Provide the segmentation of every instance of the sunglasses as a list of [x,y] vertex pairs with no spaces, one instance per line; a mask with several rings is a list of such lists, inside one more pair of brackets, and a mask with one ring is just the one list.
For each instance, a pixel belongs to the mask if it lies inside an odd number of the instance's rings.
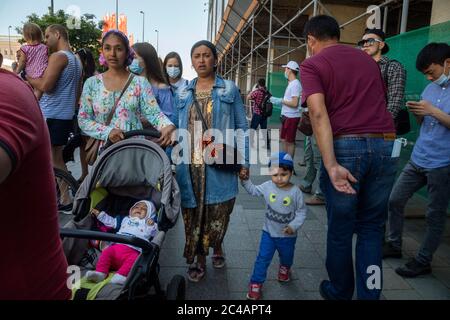
[[357,43],[357,46],[362,48],[363,47],[367,45],[371,46],[377,42],[380,43],[384,42],[378,39],[372,38],[368,38],[363,40],[362,40]]

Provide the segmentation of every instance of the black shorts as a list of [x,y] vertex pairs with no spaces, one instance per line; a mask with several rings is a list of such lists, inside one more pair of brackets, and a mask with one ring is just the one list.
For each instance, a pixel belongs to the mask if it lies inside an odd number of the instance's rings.
[[46,119],[47,124],[50,136],[51,144],[53,146],[63,146],[67,144],[70,133],[73,132],[73,124],[74,124],[73,120]]

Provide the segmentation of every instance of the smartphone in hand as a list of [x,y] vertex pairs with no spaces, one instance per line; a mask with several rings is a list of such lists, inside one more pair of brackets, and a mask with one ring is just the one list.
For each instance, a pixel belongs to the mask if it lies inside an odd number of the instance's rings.
[[420,101],[407,101],[406,104],[408,106],[412,106],[412,107],[420,105]]

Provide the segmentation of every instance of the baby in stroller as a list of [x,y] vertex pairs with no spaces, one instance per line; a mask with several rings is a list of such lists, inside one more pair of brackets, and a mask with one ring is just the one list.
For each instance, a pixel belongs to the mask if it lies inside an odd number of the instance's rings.
[[[96,282],[101,282],[108,276],[109,272],[117,270],[117,272],[111,279],[111,283],[120,284],[124,284],[129,273],[140,253],[140,249],[135,247],[123,244],[113,244],[103,251],[96,266],[96,271],[87,271],[86,277],[89,281]],[[133,205],[129,211],[129,216],[125,217],[120,224],[120,228],[117,234],[134,236],[148,241],[155,236],[158,230],[156,219],[156,212],[155,205],[149,201],[138,201]],[[112,217],[105,212],[94,209],[90,210],[104,226],[111,228],[117,228],[119,223],[119,219]]]

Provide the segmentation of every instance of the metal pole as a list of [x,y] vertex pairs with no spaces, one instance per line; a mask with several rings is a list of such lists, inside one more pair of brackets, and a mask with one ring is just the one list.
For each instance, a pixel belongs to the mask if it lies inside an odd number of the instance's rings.
[[[238,61],[237,70],[236,79],[241,73],[241,65],[239,61],[240,61],[241,44],[241,33],[239,33],[239,38],[238,55]],[[239,83],[236,83],[237,86],[239,86]]]
[[295,48],[291,49],[288,51],[278,56],[273,58],[273,61],[275,61],[281,58],[282,57],[283,57],[290,54],[290,53],[302,48],[306,47],[306,44],[303,44]]
[[267,85],[269,82],[270,64],[271,63],[270,59],[271,55],[272,39],[272,22],[273,16],[272,18],[273,10],[273,0],[270,0],[270,17],[269,24],[268,47],[267,60],[266,79]]
[[159,30],[155,30],[155,31],[157,35],[157,46],[156,51],[157,49],[157,53],[159,56]]
[[[208,16],[208,20],[207,35],[207,39],[211,41],[214,41],[212,34],[212,22],[211,20],[212,16],[210,12],[210,5],[211,1],[209,1],[207,12]],[[206,3],[205,4],[206,6]]]
[[[299,43],[303,43],[303,41],[296,36],[290,29],[286,28],[286,29],[290,35],[291,36],[296,39]],[[273,19],[274,19],[281,25],[285,24],[274,14],[272,14]],[[270,10],[265,7],[263,9],[270,13]]]
[[[370,12],[365,12],[356,17],[344,23],[339,26],[341,29],[350,24],[370,14]],[[388,0],[383,3],[377,6],[380,7],[378,8],[384,7],[391,3],[397,1],[395,0]]]
[[224,55],[224,73],[223,75],[225,79],[227,78],[225,78],[227,71],[227,52],[225,52]]
[[332,16],[334,15],[320,2],[320,0],[318,2],[318,3],[324,13],[325,12],[327,15]]
[[142,11],[139,12],[143,15],[143,21],[142,26],[143,24],[142,35],[142,42],[145,42],[145,13]]
[[[233,34],[225,30],[224,29],[223,35],[228,34],[231,38],[233,35]],[[248,57],[252,54],[250,53],[243,58],[239,60],[241,61],[239,62],[243,62]],[[248,45],[250,45],[250,43],[244,39],[241,39]],[[267,57],[263,57],[261,54],[257,53],[259,56],[265,60],[266,58]],[[226,22],[225,22],[228,26],[234,30],[234,28]],[[255,28],[254,30],[258,35],[259,33]],[[267,38],[265,36],[259,35],[263,38]],[[242,31],[242,33],[245,33],[245,31]],[[236,30],[235,32],[237,32]]]
[[[290,50],[291,40],[290,33],[289,31],[288,40],[288,50],[289,54],[287,56],[287,60],[290,61]],[[290,31],[291,26],[289,24],[288,29]]]
[[[257,67],[258,61],[258,56],[255,56],[255,69],[253,69],[254,71]],[[257,74],[255,71],[254,76],[254,83],[258,82],[257,81]],[[267,80],[266,82],[266,86],[268,86]]]
[[116,29],[119,30],[119,13],[118,4],[118,0],[116,0]]
[[10,57],[11,59],[12,53],[11,44],[10,31],[12,27],[13,26],[9,26],[8,29],[8,33],[9,49],[9,54],[8,54]]
[[406,32],[408,16],[409,6],[409,0],[403,0],[402,13],[401,22],[400,33],[404,33]]
[[233,79],[233,72],[235,67],[234,62],[234,51],[235,45],[233,43],[232,47],[231,60],[230,78],[231,79]]
[[386,33],[387,26],[388,12],[388,7],[386,7],[388,6],[384,7],[384,11],[383,14],[384,12],[383,23],[383,32]]
[[317,15],[318,7],[318,0],[314,0],[314,3],[313,16],[316,16]]
[[[254,27],[255,17],[253,17],[252,20],[252,27],[251,38],[250,53],[251,53],[250,58],[250,62],[251,68],[249,69],[253,68],[253,61],[254,39]],[[250,81],[251,79],[251,74],[250,76]]]

